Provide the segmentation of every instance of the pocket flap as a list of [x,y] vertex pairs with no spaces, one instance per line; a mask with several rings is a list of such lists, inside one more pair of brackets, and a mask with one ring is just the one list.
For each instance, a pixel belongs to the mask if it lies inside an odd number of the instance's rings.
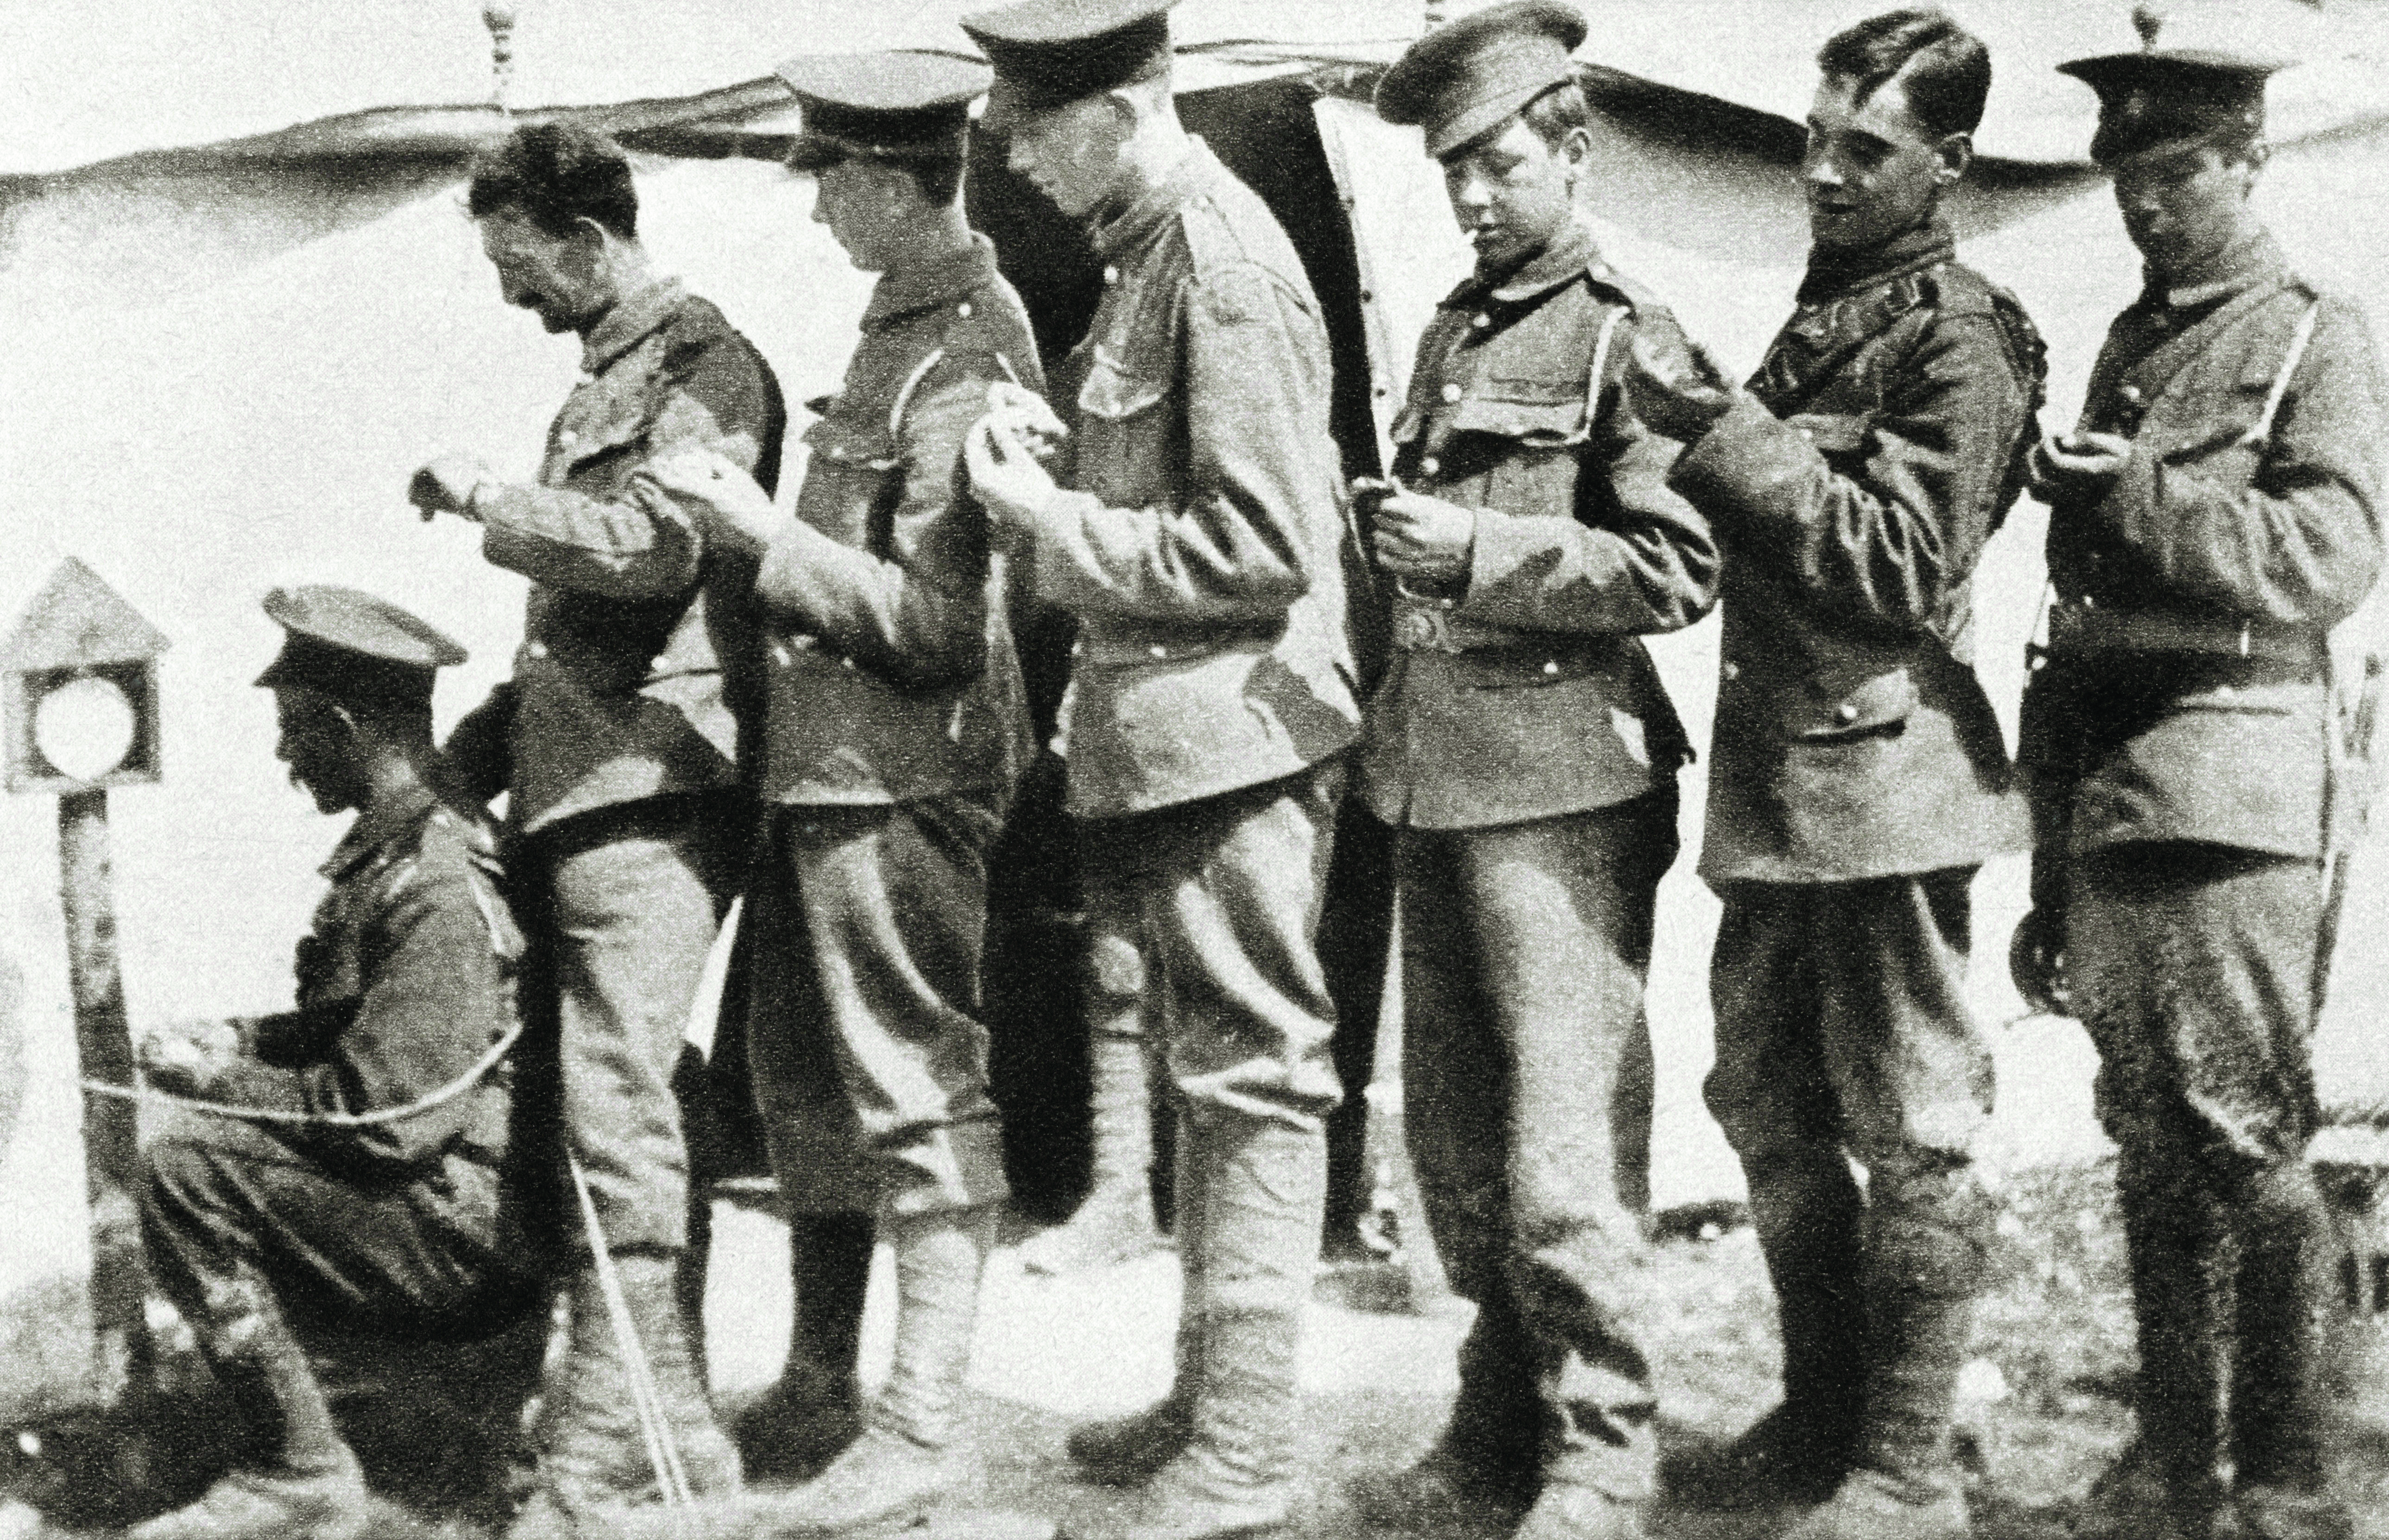
[[883,472],[896,468],[899,463],[892,439],[883,424],[867,428],[837,417],[823,417],[807,427],[800,439],[811,453],[836,464]]
[[1810,739],[1872,734],[1904,722],[1918,705],[1918,694],[1910,671],[1904,667],[1866,679],[1838,694],[1817,681],[1791,706],[1792,719],[1787,725],[1795,736]]
[[1482,395],[1467,398],[1454,404],[1450,423],[1451,430],[1485,433],[1540,446],[1559,446],[1580,442],[1587,437],[1586,402],[1580,392],[1563,400],[1522,400],[1513,396]]
[[1165,380],[1132,373],[1121,367],[1107,350],[1099,346],[1078,399],[1080,409],[1106,420],[1121,420],[1149,408],[1160,401],[1168,387]]

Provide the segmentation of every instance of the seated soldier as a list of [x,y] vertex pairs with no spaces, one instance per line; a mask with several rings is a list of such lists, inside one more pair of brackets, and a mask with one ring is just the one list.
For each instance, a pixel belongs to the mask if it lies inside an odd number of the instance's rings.
[[532,1298],[518,1274],[529,1250],[517,1222],[518,1183],[505,1168],[512,1100],[505,1050],[515,1033],[513,973],[520,941],[500,893],[492,836],[468,802],[446,796],[428,710],[436,669],[466,658],[458,645],[397,606],[351,589],[313,586],[273,591],[263,607],[288,633],[283,653],[256,682],[275,692],[279,757],[323,813],[359,812],[323,871],[332,884],[297,955],[297,1010],[260,1019],[166,1029],[141,1045],[148,1086],[219,1110],[188,1109],[149,1143],[141,1201],[145,1243],[156,1285],[185,1315],[233,1402],[261,1431],[240,1462],[195,1503],[134,1528],[133,1540],[348,1537],[362,1530],[367,1508],[359,1462],[334,1424],[313,1364],[290,1325],[356,1325],[400,1339],[469,1335]]

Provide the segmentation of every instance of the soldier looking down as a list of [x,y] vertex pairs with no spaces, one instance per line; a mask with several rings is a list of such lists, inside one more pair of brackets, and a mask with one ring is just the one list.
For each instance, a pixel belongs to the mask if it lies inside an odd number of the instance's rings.
[[[1292,1503],[1297,1423],[1296,1355],[1319,1245],[1325,1180],[1323,1120],[1340,1100],[1330,1051],[1335,1012],[1314,946],[1346,749],[1358,734],[1339,565],[1343,487],[1329,420],[1329,352],[1318,300],[1288,239],[1263,203],[1179,124],[1170,93],[1168,6],[1154,0],[1028,0],[965,19],[997,70],[983,130],[1007,138],[1008,164],[1089,232],[1108,280],[1090,329],[1056,381],[1067,424],[1027,390],[1005,390],[967,445],[971,480],[1043,599],[1080,617],[1063,732],[1099,987],[1137,1008],[1180,1109],[1177,1221],[1183,1292],[1172,1392],[1143,1415],[1073,1433],[1071,1453],[1098,1478],[1143,1486],[1124,1530],[1137,1540],[1188,1540],[1282,1525]],[[1067,433],[1053,475],[1036,451]]]
[[[2145,23],[2146,49],[2063,65],[2102,99],[2092,158],[2111,174],[2127,231],[2145,261],[2144,291],[2110,328],[2076,431],[2046,440],[2034,457],[2035,492],[2050,503],[2048,649],[2026,687],[2024,749],[2040,829],[2028,963],[2056,966],[2102,1056],[2095,1106],[2119,1150],[2117,1175],[2139,1322],[2138,1440],[2092,1492],[2097,1531],[2203,1539],[2237,1519],[2239,1534],[2341,1536],[2352,1532],[2321,1458],[2328,1398],[2319,1328],[2335,1287],[2331,1218],[2304,1156],[2319,1118],[2309,1050],[2319,997],[2328,859],[2346,835],[2328,639],[2372,589],[2382,563],[2383,380],[2359,307],[2301,278],[2248,205],[2265,165],[2264,88],[2278,61],[2160,39]],[[2053,993],[2047,974],[2019,980],[2029,993]]]
[[1675,778],[1690,748],[1640,636],[1689,626],[1713,603],[1718,560],[1705,520],[1666,484],[1678,447],[1639,422],[1623,395],[1629,343],[1654,301],[1603,260],[1575,211],[1578,182],[1593,174],[1588,108],[1569,59],[1586,27],[1571,6],[1525,0],[1476,12],[1415,44],[1383,78],[1376,105],[1388,122],[1418,122],[1477,258],[1475,273],[1444,300],[1420,343],[1389,483],[1364,496],[1378,567],[1395,582],[1393,660],[1371,704],[1361,783],[1376,815],[1396,827],[1403,937],[1405,1127],[1437,1245],[1453,1288],[1479,1307],[1460,1355],[1461,1389],[1437,1446],[1415,1468],[1356,1484],[1355,1502],[1372,1521],[1436,1533],[1490,1522],[1541,1540],[1630,1534],[1652,1482],[1655,1396],[1644,1327],[1642,1191],[1627,1192],[1647,1144],[1650,1048],[1642,1007],[1657,884],[1677,852]]
[[434,670],[464,661],[464,650],[410,613],[354,589],[308,586],[273,591],[263,607],[288,633],[282,653],[256,682],[275,694],[278,757],[322,813],[358,812],[323,872],[332,883],[298,952],[296,1009],[280,1014],[155,1034],[143,1043],[143,1078],[155,1089],[226,1107],[224,1113],[185,1114],[146,1146],[142,1219],[152,1279],[196,1330],[201,1348],[239,1409],[266,1432],[262,1451],[188,1507],[135,1527],[138,1540],[340,1540],[364,1526],[366,1499],[358,1463],[336,1427],[301,1337],[304,1328],[362,1317],[390,1335],[478,1335],[537,1300],[537,1269],[526,1256],[523,1203],[537,1195],[512,1136],[512,1064],[502,1057],[517,1035],[513,977],[522,945],[500,890],[492,831],[466,797],[452,795],[430,734]]

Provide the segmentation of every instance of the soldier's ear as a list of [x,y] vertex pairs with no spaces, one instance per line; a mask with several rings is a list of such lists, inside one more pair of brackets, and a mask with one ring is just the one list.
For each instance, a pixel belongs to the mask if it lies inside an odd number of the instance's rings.
[[1935,153],[1938,163],[1935,173],[1936,182],[1945,188],[1952,186],[1962,179],[1972,161],[1974,149],[1971,133],[1958,132],[1944,136],[1935,144]]

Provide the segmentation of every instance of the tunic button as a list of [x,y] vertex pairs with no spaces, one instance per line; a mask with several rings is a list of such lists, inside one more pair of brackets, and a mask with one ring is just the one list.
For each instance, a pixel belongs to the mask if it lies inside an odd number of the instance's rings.
[[1835,716],[1838,720],[1846,724],[1854,722],[1859,715],[1858,706],[1854,703],[1844,701],[1835,707]]
[[1479,312],[1472,318],[1471,326],[1481,329],[1489,325],[1491,318],[1488,313]]
[[1560,671],[1560,666],[1556,659],[1547,659],[1541,666],[1541,672],[1548,676],[1556,676]]
[[2143,403],[2143,392],[2137,385],[2127,384],[2120,388],[2119,394],[2127,402],[2136,406]]
[[1445,402],[1457,402],[1462,397],[1463,391],[1458,383],[1448,382],[1441,387],[1440,396]]
[[1732,661],[1728,661],[1723,664],[1722,668],[1723,677],[1729,681],[1738,680],[1742,671],[1739,663]]
[[1118,283],[1119,276],[1119,271],[1116,265],[1106,265],[1103,271],[1103,281],[1107,285],[1114,285]]
[[549,655],[549,648],[543,643],[531,643],[527,650],[531,657],[544,659]]
[[1439,459],[1434,456],[1425,456],[1420,463],[1419,469],[1422,477],[1432,477],[1439,474],[1440,467]]
[[1168,648],[1162,644],[1153,644],[1148,649],[1150,655],[1157,659],[1165,659],[1168,655]]
[[969,317],[973,312],[973,307],[969,301],[962,301],[957,308],[959,315],[965,318]]

